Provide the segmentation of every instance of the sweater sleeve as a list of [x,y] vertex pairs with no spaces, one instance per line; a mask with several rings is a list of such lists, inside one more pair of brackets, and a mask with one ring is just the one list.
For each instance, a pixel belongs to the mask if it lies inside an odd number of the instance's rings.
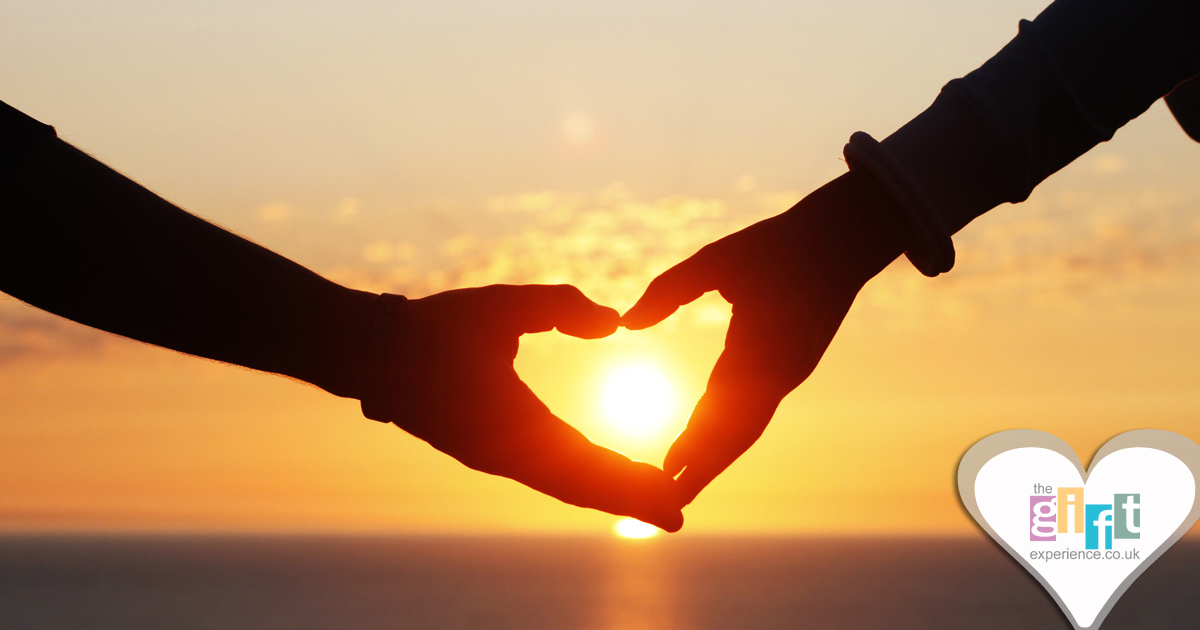
[[1195,77],[1177,86],[1165,99],[1164,99],[1173,115],[1188,136],[1195,141],[1200,142],[1200,77]]
[[1118,128],[1139,115],[1181,83],[1200,72],[1200,3],[1193,0],[1057,0],[1032,21],[1021,21],[1018,35],[980,68],[948,83],[928,109],[878,144],[895,172],[919,191],[914,197],[928,208],[917,214],[932,225],[929,229],[950,235],[998,204],[1025,200],[1036,185],[1099,143],[1109,140]]
[[0,101],[0,189],[2,189],[13,166],[33,143],[42,138],[55,136],[54,128],[39,122],[25,114]]

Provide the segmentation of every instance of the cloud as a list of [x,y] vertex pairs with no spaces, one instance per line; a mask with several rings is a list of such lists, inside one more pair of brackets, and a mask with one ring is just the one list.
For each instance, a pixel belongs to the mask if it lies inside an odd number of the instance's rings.
[[[867,286],[855,309],[898,320],[961,319],[988,312],[1006,312],[1033,304],[1078,308],[1089,304],[1146,309],[1152,303],[1192,301],[1190,282],[1200,288],[1200,225],[1191,196],[1173,189],[1047,190],[1022,205],[1000,207],[955,236],[958,260],[955,270],[932,281],[922,276],[901,258]],[[381,241],[364,245],[370,265],[346,264],[325,271],[332,278],[364,289],[395,292],[417,297],[452,288],[499,283],[573,283],[594,298],[622,309],[632,304],[652,278],[714,240],[788,208],[804,195],[800,192],[752,190],[724,198],[675,195],[648,198],[619,183],[591,192],[543,190],[491,197],[474,208],[457,207],[446,210],[458,219],[453,229],[422,250],[401,254],[401,244]],[[715,312],[695,319],[716,322],[726,316]]]
[[645,200],[619,183],[586,196],[579,193],[523,195],[491,200],[491,207],[519,207],[535,214],[534,220],[519,232],[476,247],[477,251],[454,270],[455,286],[471,286],[501,282],[568,283],[579,285],[595,297],[610,303],[630,304],[653,276],[695,252],[698,248],[750,222],[744,214],[732,212],[726,201],[679,196]]
[[346,197],[338,202],[330,214],[330,220],[335,223],[347,223],[351,222],[361,213],[362,207],[362,203],[361,199],[353,197]]
[[[630,307],[652,278],[714,240],[788,208],[804,195],[796,191],[749,191],[723,198],[677,195],[646,197],[619,183],[591,192],[543,190],[491,197],[471,207],[458,204],[438,210],[455,218],[439,236],[423,239],[405,230],[414,241],[379,238],[389,230],[379,226],[326,227],[324,244],[335,240],[327,231],[333,228],[350,245],[321,270],[329,278],[353,287],[418,297],[453,288],[499,283],[572,283],[599,301],[621,308]],[[1120,194],[1068,189],[1050,190],[1020,206],[999,208],[955,236],[958,258],[955,270],[934,280],[923,278],[903,258],[870,283],[859,297],[855,309],[894,321],[928,322],[931,318],[968,319],[982,312],[1007,312],[1033,303],[1077,309],[1082,305],[1158,308],[1174,299],[1182,304],[1200,300],[1200,219],[1195,214],[1196,197],[1174,189],[1128,189]],[[113,336],[50,315],[11,299],[0,299],[0,364],[22,360],[97,354]],[[727,317],[726,310],[699,305],[687,317],[697,325],[720,325]],[[290,214],[290,205],[273,204],[284,209],[266,215]]]
[[735,183],[737,190],[744,193],[753,192],[757,187],[757,181],[755,177],[748,174],[744,174],[737,179]]
[[105,344],[114,337],[106,333],[67,320],[24,304],[14,299],[0,296],[0,366],[23,360],[39,360],[68,357],[95,356],[101,353]]
[[266,205],[259,207],[256,211],[256,216],[259,222],[264,223],[279,223],[288,221],[292,216],[292,209],[289,204],[280,202]]
[[865,289],[859,300],[866,309],[925,317],[939,313],[955,316],[1031,305],[1056,305],[1074,310],[1082,308],[1160,309],[1169,304],[1191,304],[1196,298],[1196,281],[1200,280],[1200,224],[1185,197],[1161,192],[1133,191],[1119,198],[1067,190],[1054,197],[1056,206],[1013,213],[1017,216],[995,218],[968,228],[956,237],[957,263],[952,271],[931,282],[919,276],[906,264],[894,264]]
[[445,241],[442,245],[442,250],[447,256],[454,257],[460,257],[472,251],[475,247],[477,240],[475,236],[471,234],[462,234]]
[[[1100,300],[1140,309],[1148,291],[1167,299],[1191,300],[1189,282],[1200,279],[1200,223],[1187,196],[1168,190],[1130,190],[1120,194],[1064,191],[1070,207],[1039,201],[1017,208],[1006,207],[957,236],[958,264],[952,272],[933,282],[919,275],[905,260],[892,266],[865,290],[864,301],[891,315],[919,313],[958,318],[985,310],[1001,310],[1024,303],[1056,303],[1073,308],[1087,300]],[[591,195],[540,193],[493,199],[490,205],[532,213],[538,218],[523,230],[500,239],[448,273],[454,286],[470,286],[495,282],[571,282],[613,305],[629,305],[654,276],[712,241],[791,206],[802,195],[796,192],[755,192],[746,204],[724,199],[679,196],[645,199],[618,183]]]
[[[735,204],[721,199],[677,195],[647,199],[620,183],[590,192],[535,191],[490,198],[474,210],[487,216],[510,215],[512,219],[501,219],[499,233],[463,232],[442,240],[438,247],[419,257],[414,245],[404,250],[381,241],[364,245],[364,258],[376,263],[374,268],[360,265],[341,265],[325,270],[327,277],[365,289],[389,291],[419,296],[446,289],[497,283],[569,283],[578,285],[596,300],[620,306],[630,306],[653,276],[684,259],[705,244],[786,208],[800,196],[790,192],[782,202],[779,195],[743,194]],[[466,217],[471,209],[456,209]]]
[[389,242],[385,241],[376,241],[365,246],[362,250],[362,258],[368,262],[378,264],[388,263],[392,259],[394,252],[393,245]]
[[1106,175],[1119,173],[1125,170],[1128,164],[1128,160],[1123,155],[1112,153],[1101,153],[1092,160],[1093,167],[1096,173]]

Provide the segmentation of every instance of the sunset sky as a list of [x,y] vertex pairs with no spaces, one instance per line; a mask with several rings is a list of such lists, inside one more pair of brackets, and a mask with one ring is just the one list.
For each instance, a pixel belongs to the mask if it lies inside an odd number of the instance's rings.
[[[0,5],[0,99],[57,129],[59,135],[174,202],[349,286],[416,297],[451,288],[493,283],[569,282],[622,312],[652,277],[712,240],[779,212],[845,169],[840,149],[854,130],[884,137],[927,106],[943,83],[978,66],[1015,35],[1019,18],[1034,18],[1046,0],[920,1],[653,0],[594,2],[447,0],[426,3],[369,1],[110,2],[50,0]],[[1060,435],[1087,461],[1101,444],[1126,429],[1159,428],[1200,440],[1200,148],[1183,134],[1161,102],[1106,143],[1045,182],[1025,204],[999,207],[958,234],[955,271],[931,281],[901,260],[866,287],[815,375],[785,401],[763,439],[685,511],[685,533],[967,534],[976,530],[954,493],[954,473],[961,453],[988,433],[1031,427]],[[0,530],[92,529],[447,532],[608,532],[616,517],[566,506],[507,480],[474,473],[397,428],[363,419],[356,404],[293,381],[196,359],[99,333],[0,296]],[[523,338],[517,370],[551,407],[597,442],[657,465],[683,424],[720,349],[730,308],[711,294],[651,330],[586,342],[550,333]],[[659,371],[674,393],[665,425],[635,436],[605,416],[604,390],[612,372],[633,363]]]

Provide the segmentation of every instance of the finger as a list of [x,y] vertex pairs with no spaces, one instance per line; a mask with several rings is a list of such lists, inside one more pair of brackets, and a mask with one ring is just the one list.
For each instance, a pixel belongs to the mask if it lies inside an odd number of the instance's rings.
[[502,318],[519,333],[545,332],[556,328],[564,334],[586,339],[606,337],[616,331],[619,321],[619,313],[614,309],[597,304],[588,298],[577,288],[571,285],[497,285],[499,301],[498,316]]
[[496,429],[481,441],[482,450],[463,456],[451,453],[472,468],[507,477],[570,504],[635,518],[671,532],[679,531],[684,521],[676,482],[661,470],[590,442],[583,434],[552,414],[521,382],[519,391],[515,391],[496,422],[489,424]]
[[679,497],[684,505],[690,504],[696,496],[745,452],[761,435],[769,421],[778,402],[765,398],[751,402],[744,396],[737,400],[715,405],[711,397],[702,400],[687,428],[679,439],[683,441],[670,449],[664,466],[666,473],[677,477]]
[[[570,504],[604,511],[613,514],[632,517],[670,532],[678,531],[683,526],[682,503],[677,482],[657,468],[647,463],[634,461],[619,453],[589,442],[578,442],[575,450],[563,449],[555,456],[542,458],[540,465],[544,469],[528,476],[528,485]],[[563,461],[568,452],[571,461]]]
[[693,501],[697,495],[751,446],[762,434],[786,392],[761,385],[767,378],[757,375],[759,369],[738,358],[738,352],[726,349],[714,368],[707,390],[695,408],[687,426],[669,450],[664,461],[664,472],[677,479],[680,496],[685,505]]
[[655,278],[635,305],[621,317],[621,325],[631,330],[640,330],[657,324],[675,312],[679,307],[695,300],[705,293],[717,289],[717,281],[712,264],[715,257],[710,245]]
[[664,472],[673,478],[678,477],[688,464],[688,462],[693,460],[695,437],[698,431],[689,431],[692,425],[692,420],[697,416],[694,410],[693,415],[689,420],[689,424],[675,439],[664,458],[663,468]]

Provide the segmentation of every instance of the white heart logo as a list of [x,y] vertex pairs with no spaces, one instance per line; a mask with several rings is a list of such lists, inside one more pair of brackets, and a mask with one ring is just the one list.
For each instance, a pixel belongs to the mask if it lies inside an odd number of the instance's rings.
[[965,507],[980,525],[1047,589],[1076,629],[1097,628],[1132,582],[1196,522],[1200,512],[1197,502],[1197,475],[1200,471],[1200,446],[1187,438],[1167,431],[1141,430],[1120,434],[1100,448],[1086,473],[1076,453],[1057,436],[1033,430],[1013,430],[994,434],[973,445],[961,459],[958,474],[959,495]]

